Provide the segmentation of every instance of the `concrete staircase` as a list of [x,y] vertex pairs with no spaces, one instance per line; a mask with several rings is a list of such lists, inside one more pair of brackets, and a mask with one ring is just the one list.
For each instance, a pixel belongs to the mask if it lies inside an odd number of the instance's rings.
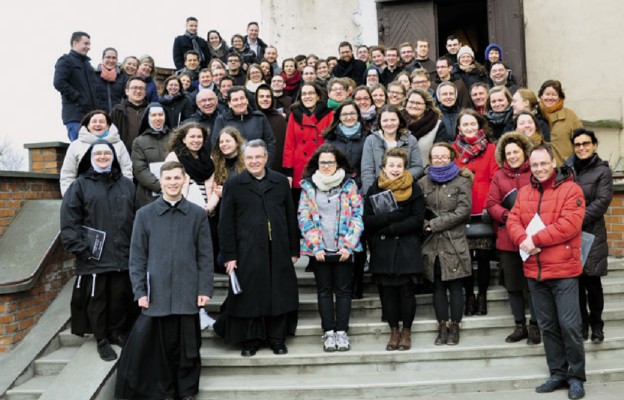
[[[269,348],[262,348],[253,358],[240,357],[240,348],[226,345],[210,330],[204,331],[201,353],[203,366],[198,400],[217,399],[294,399],[301,400],[334,398],[349,399],[410,399],[417,396],[432,399],[518,399],[535,398],[534,388],[548,376],[542,345],[529,346],[524,343],[508,344],[503,341],[514,327],[503,287],[492,285],[488,295],[488,316],[464,317],[460,344],[456,346],[435,346],[436,326],[430,295],[417,295],[417,315],[412,331],[412,349],[404,352],[386,352],[385,347],[389,334],[387,324],[380,321],[381,309],[375,286],[368,281],[363,300],[354,300],[350,327],[351,351],[341,353],[324,353],[322,349],[320,322],[317,310],[313,274],[304,272],[304,261],[297,264],[300,288],[300,319],[296,337],[287,339],[289,354],[276,357]],[[71,335],[67,329],[57,329],[8,390],[0,395],[1,400],[49,399],[58,400],[112,400],[115,377],[114,363],[100,361],[93,338],[82,339]],[[603,279],[605,298],[605,342],[598,345],[585,341],[588,379],[588,397],[600,393],[601,400],[619,399],[624,387],[624,305],[624,260],[609,259],[609,276]],[[216,295],[207,310],[216,315],[227,291],[227,278],[220,276],[215,281]],[[57,318],[68,320],[69,303],[67,293],[57,307]],[[0,369],[5,370],[8,356],[0,359]],[[567,398],[563,392],[548,398]],[[496,280],[494,263],[492,281]]]

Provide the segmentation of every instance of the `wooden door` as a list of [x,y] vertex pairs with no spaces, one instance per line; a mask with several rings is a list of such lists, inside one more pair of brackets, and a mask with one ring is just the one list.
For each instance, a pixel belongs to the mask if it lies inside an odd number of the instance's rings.
[[377,4],[378,18],[379,42],[387,47],[398,47],[400,43],[407,41],[412,42],[415,47],[417,39],[426,38],[429,42],[430,49],[429,58],[433,60],[437,59],[438,55],[437,46],[437,20],[436,16],[435,5],[433,1],[414,2],[412,1],[390,1],[378,0]]
[[517,82],[518,86],[526,86],[526,61],[523,5],[523,0],[488,0],[488,35],[490,42],[499,44],[503,50],[503,60],[512,70]]

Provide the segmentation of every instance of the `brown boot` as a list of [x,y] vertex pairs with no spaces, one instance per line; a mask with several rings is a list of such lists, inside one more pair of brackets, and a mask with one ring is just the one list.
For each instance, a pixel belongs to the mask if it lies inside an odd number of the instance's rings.
[[391,336],[386,348],[387,351],[393,351],[398,349],[399,342],[401,338],[401,335],[398,328],[392,328],[391,332]]
[[528,334],[527,327],[525,323],[517,323],[514,330],[505,340],[505,342],[510,343],[514,343],[527,338]]
[[436,345],[445,345],[447,342],[448,334],[448,330],[447,321],[443,321],[438,324],[438,335],[434,343]]
[[541,343],[541,336],[540,331],[537,325],[530,323],[528,327],[528,335],[527,344],[530,345],[536,345]]
[[449,345],[456,345],[459,343],[460,335],[460,330],[459,323],[457,322],[450,322],[449,327],[448,335],[446,344]]
[[401,336],[398,347],[398,350],[401,351],[409,350],[411,347],[411,328],[406,328],[404,327],[401,332]]

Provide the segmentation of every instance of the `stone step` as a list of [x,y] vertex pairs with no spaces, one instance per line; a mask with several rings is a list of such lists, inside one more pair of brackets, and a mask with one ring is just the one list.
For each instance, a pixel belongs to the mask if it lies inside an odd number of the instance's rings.
[[[395,369],[351,373],[332,365],[327,365],[324,374],[298,374],[297,370],[279,375],[271,373],[267,374],[232,375],[228,376],[213,375],[211,370],[202,371],[198,400],[219,399],[223,400],[238,399],[270,400],[279,399],[293,399],[302,400],[335,398],[366,399],[386,399],[423,397],[424,398],[437,394],[459,394],[467,392],[509,391],[520,389],[531,389],[540,384],[549,376],[544,357],[528,357],[520,365],[514,366],[475,368],[468,367],[456,368],[452,363],[444,368],[429,368],[425,362],[422,369],[416,370],[401,366]],[[588,361],[587,366],[588,379],[594,383],[624,380],[624,367],[619,359],[605,358],[598,362]],[[556,393],[547,398],[559,398]]]
[[68,328],[58,333],[58,335],[61,345],[65,347],[78,347],[82,346],[87,339],[87,337],[82,337],[75,335],[71,333],[71,329]]
[[80,347],[61,347],[53,352],[34,361],[34,371],[36,375],[58,375],[61,371],[74,357]]
[[18,386],[8,390],[5,394],[6,400],[37,400],[53,382],[56,376],[50,375],[43,375],[41,376],[34,376],[29,380]]

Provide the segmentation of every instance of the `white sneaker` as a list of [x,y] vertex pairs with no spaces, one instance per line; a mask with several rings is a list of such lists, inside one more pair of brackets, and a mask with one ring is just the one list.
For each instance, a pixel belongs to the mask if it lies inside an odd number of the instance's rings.
[[346,332],[340,332],[336,334],[336,347],[338,351],[346,351],[350,350],[350,343],[349,338]]
[[332,352],[336,351],[336,336],[334,332],[332,331],[333,332],[328,332],[323,335],[321,339],[323,342],[323,350],[326,352]]
[[216,321],[216,320],[210,317],[206,312],[204,308],[201,308],[199,313],[200,325],[200,329],[203,330],[209,327],[213,328],[212,327]]

